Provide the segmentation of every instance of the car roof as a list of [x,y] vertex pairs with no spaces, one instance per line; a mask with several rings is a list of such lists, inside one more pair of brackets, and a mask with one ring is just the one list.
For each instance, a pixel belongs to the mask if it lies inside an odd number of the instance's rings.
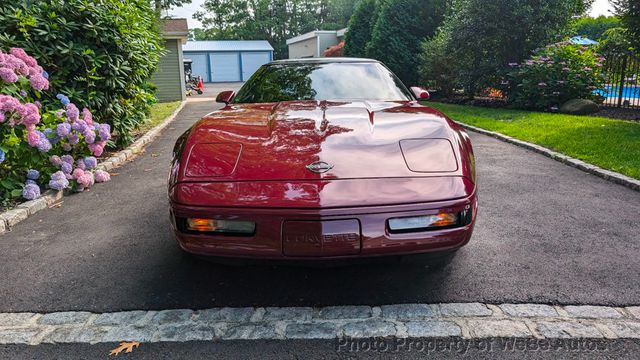
[[337,63],[379,63],[379,61],[373,59],[361,58],[335,57],[325,57],[323,58],[311,58],[291,59],[277,60],[271,62],[267,64],[314,64]]

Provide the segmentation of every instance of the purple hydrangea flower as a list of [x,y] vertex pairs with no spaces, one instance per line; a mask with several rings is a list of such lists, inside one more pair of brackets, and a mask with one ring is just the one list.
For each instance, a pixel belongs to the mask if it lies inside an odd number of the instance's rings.
[[89,130],[84,132],[85,140],[87,143],[88,144],[92,144],[95,142],[96,138],[95,132],[93,130]]
[[49,187],[52,189],[59,191],[60,191],[69,187],[69,182],[66,176],[62,171],[59,171],[51,175],[51,179],[49,182]]
[[27,179],[33,180],[37,180],[38,179],[40,175],[39,171],[34,169],[29,169],[27,173]]
[[79,136],[76,134],[71,133],[68,137],[67,137],[69,141],[69,144],[73,145],[78,144],[79,140]]
[[76,120],[71,126],[72,129],[81,133],[82,133],[86,130],[87,124],[82,120]]
[[98,129],[100,138],[103,141],[107,141],[111,139],[111,129],[109,124],[100,124]]
[[28,178],[25,182],[25,184],[35,184],[37,185],[36,181],[29,179]]
[[62,165],[63,161],[62,160],[59,156],[55,155],[54,155],[49,158],[51,164],[58,167]]
[[63,155],[61,158],[62,162],[67,163],[72,165],[75,161],[71,155]]
[[12,69],[3,67],[1,68],[0,69],[0,79],[5,82],[10,83],[14,83],[18,81],[18,77],[14,71]]
[[4,151],[0,149],[0,163],[4,162],[6,158],[5,157],[5,153]]
[[63,150],[68,152],[72,150],[72,146],[68,143],[65,143],[61,146],[63,146]]
[[26,184],[24,188],[21,196],[27,200],[33,200],[39,197],[40,195],[40,189],[38,185],[34,184]]
[[61,169],[63,173],[67,174],[71,174],[73,169],[73,168],[72,164],[71,164],[64,162],[61,165]]
[[37,146],[38,150],[45,153],[52,149],[52,145],[51,143],[44,133],[40,132],[38,132],[39,136],[40,136],[40,140]]
[[65,137],[69,135],[71,131],[71,125],[67,123],[61,123],[57,125],[57,127],[56,132],[58,136],[63,137]]
[[36,74],[29,77],[29,81],[33,89],[38,91],[47,90],[49,86],[49,81],[40,74]]
[[69,120],[73,122],[77,121],[79,118],[79,110],[73,103],[69,103],[66,107],[66,114]]
[[110,181],[110,175],[108,172],[101,170],[97,170],[95,174],[95,180],[96,182],[101,183]]
[[86,170],[86,166],[84,161],[82,160],[84,159],[78,159],[76,162],[76,166],[77,168],[82,170]]
[[97,160],[95,157],[91,156],[84,158],[84,163],[87,169],[92,169],[96,168],[97,164]]

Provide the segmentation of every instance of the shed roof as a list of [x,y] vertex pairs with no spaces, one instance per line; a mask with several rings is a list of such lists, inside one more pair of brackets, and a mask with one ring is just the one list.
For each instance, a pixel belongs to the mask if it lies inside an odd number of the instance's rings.
[[265,40],[216,40],[214,41],[188,41],[184,47],[183,45],[183,51],[193,51],[191,52],[200,51],[274,51],[273,47]]

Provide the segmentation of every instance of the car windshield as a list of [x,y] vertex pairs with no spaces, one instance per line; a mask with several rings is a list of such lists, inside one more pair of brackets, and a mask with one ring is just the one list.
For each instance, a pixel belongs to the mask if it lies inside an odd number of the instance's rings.
[[234,103],[260,103],[303,100],[351,100],[405,101],[412,99],[409,92],[396,76],[383,66],[374,62],[352,63],[304,63],[274,64],[266,65],[259,69],[240,90],[235,98]]

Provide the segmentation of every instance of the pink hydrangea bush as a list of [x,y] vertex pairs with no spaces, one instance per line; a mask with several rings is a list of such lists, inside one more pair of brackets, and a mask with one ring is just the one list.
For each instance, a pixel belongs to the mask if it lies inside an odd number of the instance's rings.
[[21,197],[29,201],[40,196],[42,190],[49,188],[56,190],[68,189],[81,191],[91,186],[96,182],[110,181],[109,174],[103,171],[96,171],[97,157],[101,156],[107,143],[111,138],[110,125],[97,123],[88,109],[80,109],[65,95],[59,94],[54,98],[44,91],[49,90],[48,73],[38,65],[37,61],[22,49],[12,48],[7,54],[0,49],[0,201],[4,204]]

